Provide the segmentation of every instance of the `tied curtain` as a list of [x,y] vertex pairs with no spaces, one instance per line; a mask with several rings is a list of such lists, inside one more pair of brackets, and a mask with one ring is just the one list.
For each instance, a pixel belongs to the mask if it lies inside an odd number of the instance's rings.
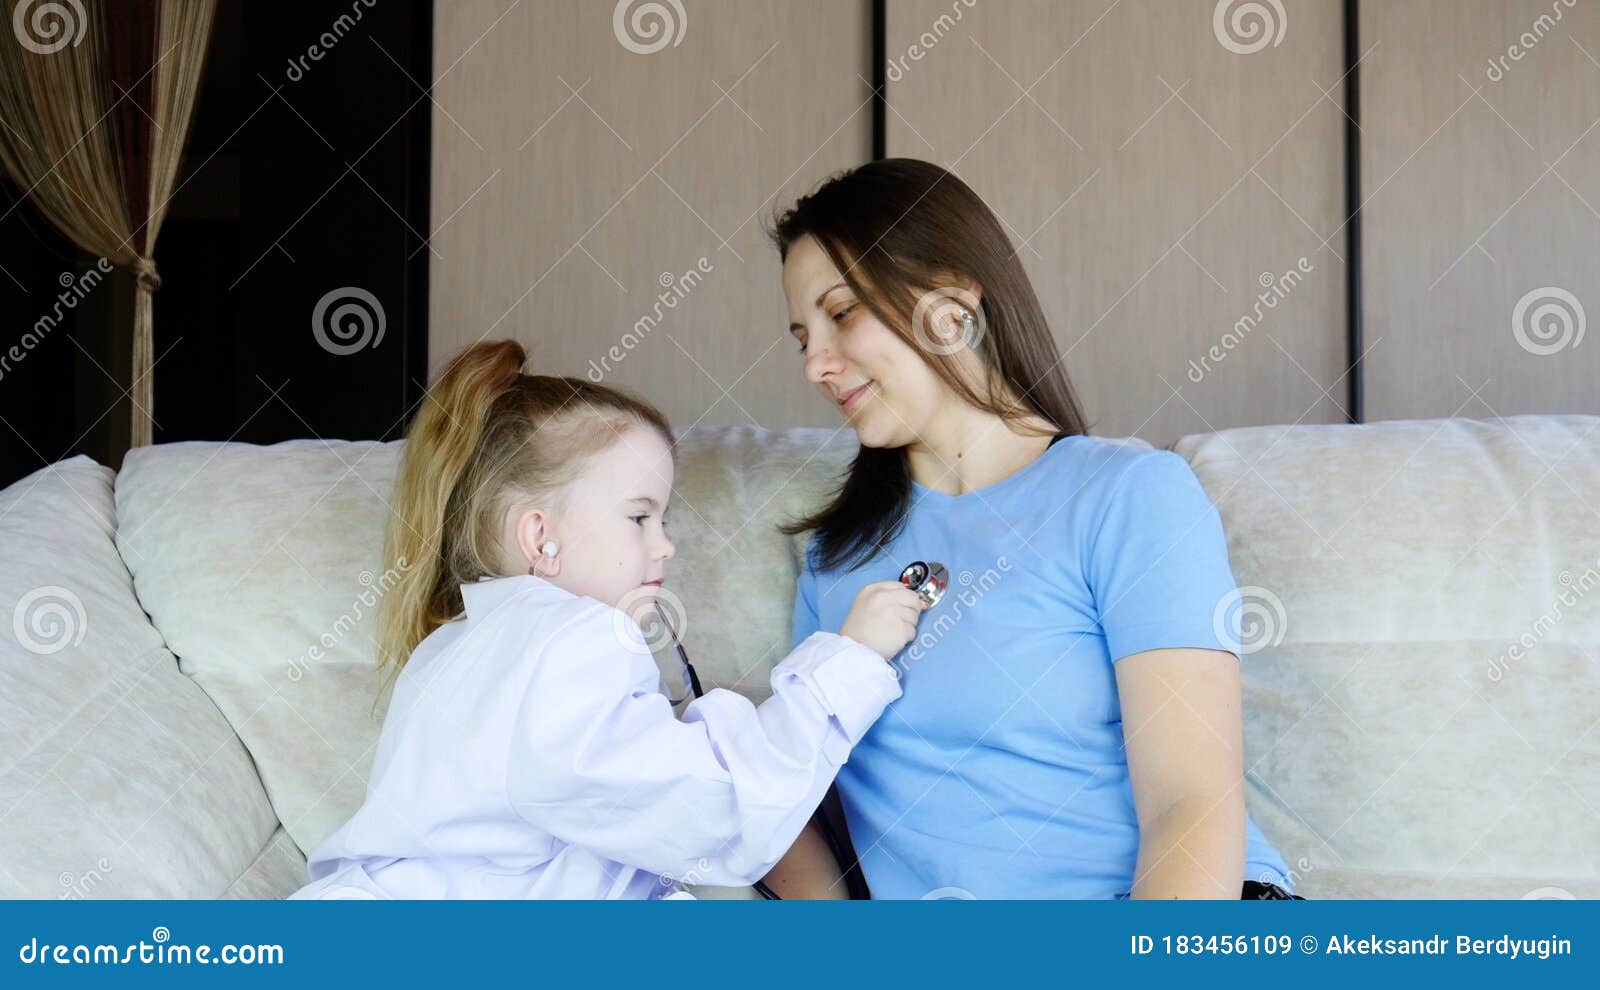
[[149,445],[153,438],[153,296],[161,281],[152,255],[182,157],[212,23],[216,0],[0,0],[5,22],[0,28],[0,164],[41,214],[81,248],[133,273],[137,284],[131,324],[131,445]]

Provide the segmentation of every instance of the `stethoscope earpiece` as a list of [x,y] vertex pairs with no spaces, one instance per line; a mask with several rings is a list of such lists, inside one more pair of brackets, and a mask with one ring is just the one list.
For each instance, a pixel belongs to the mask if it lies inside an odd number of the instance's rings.
[[949,579],[947,568],[941,563],[935,562],[914,561],[901,572],[899,580],[918,594],[930,608],[937,605],[948,587]]

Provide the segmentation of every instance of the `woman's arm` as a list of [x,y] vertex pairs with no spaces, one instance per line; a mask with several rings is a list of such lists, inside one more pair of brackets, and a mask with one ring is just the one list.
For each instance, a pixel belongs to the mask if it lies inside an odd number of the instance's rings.
[[842,871],[815,820],[808,823],[791,848],[765,877],[765,881],[779,897],[786,900],[848,899],[849,895]]
[[1239,662],[1233,654],[1215,649],[1163,648],[1130,655],[1115,663],[1128,765],[1141,837],[1132,896],[1141,899],[1239,898],[1244,871],[1246,836]]

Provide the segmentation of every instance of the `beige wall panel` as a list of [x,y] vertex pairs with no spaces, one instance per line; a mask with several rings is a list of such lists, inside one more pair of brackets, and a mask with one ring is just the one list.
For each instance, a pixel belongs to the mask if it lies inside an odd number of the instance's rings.
[[[961,0],[889,0],[889,154],[926,158],[952,169],[985,197],[1010,227],[1097,434],[1139,434],[1160,445],[1190,433],[1250,424],[1343,421],[1345,342],[1343,194],[1340,15],[1338,0],[1288,0],[1260,51],[1244,33],[1214,28],[1212,0],[1047,0],[967,3]],[[1282,296],[1262,286],[1264,275],[1288,287]]]
[[[755,422],[765,427],[838,423],[837,413],[804,384],[787,325],[776,257],[761,229],[772,211],[833,172],[870,156],[868,9],[861,0],[686,2],[661,50],[641,55],[624,47],[613,27],[614,2],[453,0],[436,5],[432,199],[433,249],[430,283],[430,365],[435,375],[451,352],[482,338],[513,337],[530,346],[537,371],[581,376],[596,372],[653,400],[680,426]],[[627,39],[636,48],[652,48],[648,17]]]
[[1600,412],[1600,345],[1579,341],[1579,329],[1600,312],[1600,64],[1600,4],[1590,0],[1416,0],[1369,2],[1361,4],[1362,48],[1373,50],[1363,66],[1365,307],[1369,353],[1367,399],[1368,419]]

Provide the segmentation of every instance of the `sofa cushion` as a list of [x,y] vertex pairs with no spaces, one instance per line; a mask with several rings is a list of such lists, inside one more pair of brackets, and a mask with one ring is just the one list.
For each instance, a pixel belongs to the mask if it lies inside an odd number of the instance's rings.
[[297,441],[270,446],[192,442],[129,450],[116,486],[117,542],[143,603],[185,672],[212,698],[249,750],[284,828],[304,853],[360,805],[379,725],[375,716],[374,607],[394,578],[381,573],[382,528],[396,464],[397,444]]
[[219,897],[225,899],[265,900],[286,898],[306,883],[308,878],[306,859],[281,825],[269,838],[265,846],[249,866]]
[[0,892],[9,897],[193,898],[219,896],[250,864],[277,823],[245,749],[215,705],[185,676],[142,609],[112,539],[113,472],[80,455],[38,471],[0,492],[0,545],[5,546],[6,566],[0,570],[0,837]]
[[1463,419],[1236,429],[1185,438],[1174,447],[1191,465],[1222,514],[1241,597],[1216,615],[1241,644],[1245,691],[1247,784],[1252,815],[1283,852],[1300,892],[1313,897],[1522,897],[1543,887],[1600,897],[1600,845],[1595,842],[1600,799],[1600,573],[1600,416],[1520,416],[1488,421]]

